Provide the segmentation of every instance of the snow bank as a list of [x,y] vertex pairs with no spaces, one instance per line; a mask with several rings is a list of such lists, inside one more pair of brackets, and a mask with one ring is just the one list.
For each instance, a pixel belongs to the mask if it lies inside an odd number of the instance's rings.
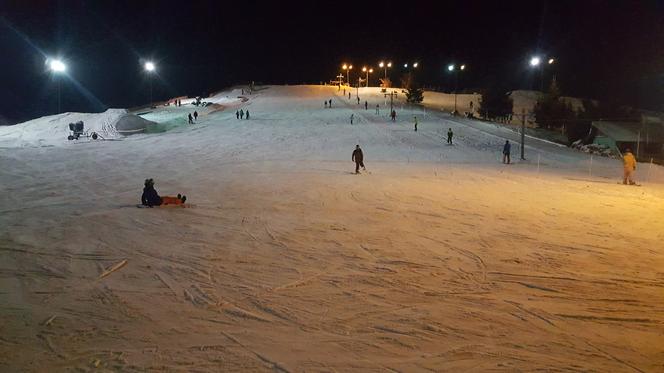
[[72,112],[42,117],[15,125],[0,128],[0,147],[27,147],[60,146],[68,143],[67,137],[70,133],[69,123],[80,121],[84,121],[85,129],[88,133],[96,132],[103,138],[107,139],[116,138],[120,136],[143,131],[151,122],[134,115],[128,114],[125,109],[109,109],[102,113],[78,113]]

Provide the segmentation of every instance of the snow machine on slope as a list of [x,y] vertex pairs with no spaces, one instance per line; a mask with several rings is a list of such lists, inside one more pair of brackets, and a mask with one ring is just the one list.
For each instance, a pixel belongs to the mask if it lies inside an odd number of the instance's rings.
[[86,137],[90,137],[94,140],[98,139],[99,135],[95,132],[88,133],[88,132],[84,130],[84,125],[83,121],[79,121],[74,123],[69,123],[69,128],[72,133],[68,136],[68,140],[78,140],[81,136]]

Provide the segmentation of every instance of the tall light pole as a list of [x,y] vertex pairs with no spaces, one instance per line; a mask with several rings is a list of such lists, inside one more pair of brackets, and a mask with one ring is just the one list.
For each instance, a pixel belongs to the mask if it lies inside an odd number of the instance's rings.
[[[533,68],[537,68],[539,69],[540,77],[540,91],[543,92],[543,73],[544,63],[540,57],[538,56],[532,56],[529,62],[529,65]],[[549,58],[547,62],[548,65],[551,65],[555,63],[555,59],[553,58]]]
[[349,75],[350,71],[353,67],[352,65],[344,64],[343,64],[342,68],[347,74],[347,82],[349,85],[350,87],[350,80]]
[[[57,75],[65,73],[66,69],[66,65],[61,60],[57,59],[52,59],[46,61],[50,70]],[[57,78],[58,96],[58,113],[62,112],[61,111],[61,78]]]
[[372,68],[363,67],[362,70],[362,71],[366,73],[366,86],[368,89],[369,85],[369,74],[374,72]]
[[458,76],[459,72],[464,71],[466,67],[464,64],[460,65],[457,69],[457,66],[453,64],[449,64],[447,68],[449,72],[453,73],[454,75],[455,80],[454,99],[454,114],[456,117],[457,113],[457,100],[458,80]]
[[145,71],[147,72],[149,76],[150,92],[150,106],[152,106],[153,98],[153,93],[152,76],[156,69],[156,67],[154,63],[150,61],[146,61],[148,62],[145,62],[144,67]]
[[[384,68],[384,85],[386,84],[387,78],[387,69],[392,67],[392,62],[385,63],[381,61],[379,64],[379,67]],[[383,87],[386,88],[388,87]]]

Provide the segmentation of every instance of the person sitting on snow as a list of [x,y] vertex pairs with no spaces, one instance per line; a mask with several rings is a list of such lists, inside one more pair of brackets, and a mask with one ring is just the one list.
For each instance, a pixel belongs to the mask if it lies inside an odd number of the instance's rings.
[[181,205],[185,203],[186,197],[179,194],[175,197],[169,196],[165,196],[161,197],[159,195],[154,187],[154,179],[146,179],[144,185],[143,193],[141,197],[141,204],[149,207],[165,205]]

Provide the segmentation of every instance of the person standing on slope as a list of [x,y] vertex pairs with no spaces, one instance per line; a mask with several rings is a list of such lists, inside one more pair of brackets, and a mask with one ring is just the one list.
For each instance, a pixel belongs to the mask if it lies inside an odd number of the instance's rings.
[[354,114],[351,114],[350,119],[350,123],[352,126],[354,118]]
[[239,117],[239,110],[236,110],[236,117],[239,121],[240,118]]
[[244,110],[242,109],[240,109],[240,119],[244,119]]
[[379,104],[377,104],[376,107],[376,115],[379,115]]
[[328,103],[327,99],[324,103],[324,108],[327,108],[328,107]]
[[329,100],[329,105],[328,105],[330,109],[332,106],[332,99]]
[[351,97],[351,92],[349,92],[348,94],[348,98],[350,101]]
[[418,125],[418,121],[416,116],[414,116],[414,131],[417,132]]
[[357,103],[359,106],[360,102],[360,99],[358,95],[357,99]]
[[623,176],[623,184],[635,185],[636,183],[633,181],[632,176],[636,169],[636,160],[634,156],[631,152],[631,148],[627,148],[623,156],[624,173]]
[[506,140],[506,141],[503,148],[503,163],[506,164],[510,164],[511,160],[510,157],[511,149],[511,145],[509,142],[509,140]]
[[189,124],[193,124],[193,118],[191,113],[189,113],[188,116],[188,122]]
[[250,116],[249,111],[248,109],[246,112],[246,120],[249,120]]
[[365,110],[368,110],[368,103],[369,102],[365,101]]
[[361,166],[363,170],[367,170],[366,169],[363,163],[363,153],[359,145],[356,145],[356,149],[353,151],[352,156],[352,161],[356,163],[356,168],[355,173],[359,175],[359,169]]
[[449,128],[447,134],[447,143],[451,145],[452,144],[453,132],[451,129],[452,128]]
[[194,111],[193,118],[194,116],[194,121],[197,121],[198,114],[197,111]]

